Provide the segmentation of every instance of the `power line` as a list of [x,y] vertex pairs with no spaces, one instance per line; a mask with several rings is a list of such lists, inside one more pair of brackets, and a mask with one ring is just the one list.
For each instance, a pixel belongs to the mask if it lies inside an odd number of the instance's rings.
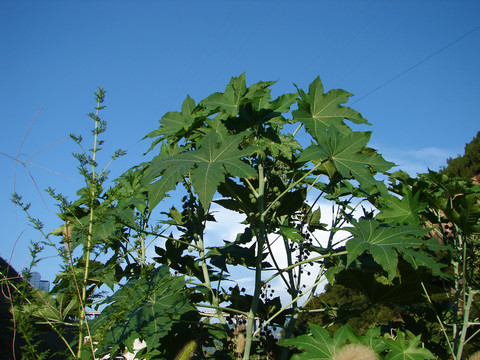
[[[427,3],[425,2],[418,2],[417,8],[412,8],[411,12],[398,23],[388,34],[385,32],[381,43],[376,43],[368,53],[367,55],[363,56],[361,60],[357,61],[356,65],[351,67],[348,73],[346,73],[344,77],[338,80],[338,84],[343,84],[347,78],[349,78],[351,74],[357,72],[358,68],[368,59],[376,52],[380,49],[388,42],[389,42],[393,35],[401,29],[407,22],[413,20],[411,15],[419,13],[419,8],[424,8]],[[368,22],[373,22],[378,15],[378,12],[374,19],[368,20]],[[387,2],[384,3],[388,6]]]
[[478,26],[460,36],[460,37],[448,44],[444,46],[432,54],[426,57],[420,61],[410,67],[399,74],[395,76],[379,86],[375,88],[365,95],[357,99],[350,104],[352,105],[365,98],[399,78],[412,70],[427,61],[440,53],[458,42],[469,35],[476,31],[480,29],[480,24]]

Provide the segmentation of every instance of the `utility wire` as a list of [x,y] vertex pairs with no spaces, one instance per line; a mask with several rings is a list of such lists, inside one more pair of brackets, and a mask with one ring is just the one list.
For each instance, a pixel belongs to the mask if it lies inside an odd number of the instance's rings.
[[[426,2],[419,2],[417,7],[412,10],[410,14],[409,14],[401,20],[389,34],[385,33],[381,42],[374,45],[370,51],[359,61],[357,61],[356,65],[351,67],[349,72],[342,78],[338,80],[338,84],[343,84],[347,78],[349,78],[351,74],[357,72],[358,68],[367,60],[377,51],[383,47],[392,37],[395,33],[399,31],[410,19],[411,22],[412,17],[411,15],[419,13],[419,9],[425,6]],[[373,22],[379,14],[378,12],[375,17],[367,22]]]
[[399,74],[395,76],[379,86],[375,88],[365,95],[357,99],[350,104],[352,105],[365,98],[389,84],[395,80],[401,77],[420,65],[437,55],[458,42],[469,35],[476,31],[480,29],[480,24],[478,26],[460,36],[460,37],[448,44],[444,46],[432,54],[423,59],[410,67]]

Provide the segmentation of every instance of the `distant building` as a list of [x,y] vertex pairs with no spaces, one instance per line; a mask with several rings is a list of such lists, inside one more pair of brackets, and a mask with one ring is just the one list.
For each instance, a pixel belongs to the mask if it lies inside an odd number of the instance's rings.
[[29,280],[31,284],[34,288],[48,292],[49,292],[50,283],[46,280],[41,280],[41,276],[40,273],[36,272],[31,272]]

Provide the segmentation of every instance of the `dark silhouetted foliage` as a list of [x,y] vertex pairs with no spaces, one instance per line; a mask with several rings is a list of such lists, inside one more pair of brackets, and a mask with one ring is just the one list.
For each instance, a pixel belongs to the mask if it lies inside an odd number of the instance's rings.
[[456,177],[471,178],[480,173],[480,130],[471,142],[465,145],[465,151],[463,156],[459,155],[456,157],[447,159],[447,166],[440,171],[451,177]]

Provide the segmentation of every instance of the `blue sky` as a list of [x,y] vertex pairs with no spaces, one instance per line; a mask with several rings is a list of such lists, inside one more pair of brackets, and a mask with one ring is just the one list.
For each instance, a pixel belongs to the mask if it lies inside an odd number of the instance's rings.
[[[106,161],[113,150],[123,147],[129,154],[112,168],[112,177],[141,160],[140,156],[148,147],[148,143],[138,141],[147,133],[157,127],[158,121],[166,111],[178,110],[187,93],[197,101],[216,91],[222,91],[231,77],[246,71],[247,83],[263,80],[279,80],[273,89],[274,95],[295,91],[292,82],[305,89],[318,74],[327,89],[342,88],[354,94],[351,104],[372,124],[372,146],[412,174],[444,166],[446,158],[463,152],[464,145],[472,139],[480,129],[480,69],[477,62],[480,57],[480,2],[464,0],[382,1],[378,0],[332,1],[254,1],[19,1],[1,0],[0,6],[0,117],[2,126],[0,152],[15,157],[27,129],[36,112],[42,108],[21,148],[20,158],[27,159],[42,149],[67,137],[71,132],[87,136],[92,123],[86,115],[94,106],[93,93],[98,85],[107,89],[106,108],[102,115],[108,123],[105,151],[99,155]],[[28,173],[18,164],[14,173],[14,161],[2,155],[0,213],[4,227],[0,250],[0,256],[11,260],[18,271],[28,261],[28,241],[38,239],[38,234],[29,230],[22,232],[26,224],[25,218],[9,201],[15,181],[16,191],[32,204],[32,213],[45,221],[47,230],[58,226],[53,203],[47,200],[47,208],[42,202]],[[70,154],[78,149],[67,139],[35,155],[30,161],[64,175],[56,175],[40,168],[28,167],[40,190],[50,186],[70,196],[82,185]],[[57,270],[54,258],[41,264],[39,270],[50,281]]]

